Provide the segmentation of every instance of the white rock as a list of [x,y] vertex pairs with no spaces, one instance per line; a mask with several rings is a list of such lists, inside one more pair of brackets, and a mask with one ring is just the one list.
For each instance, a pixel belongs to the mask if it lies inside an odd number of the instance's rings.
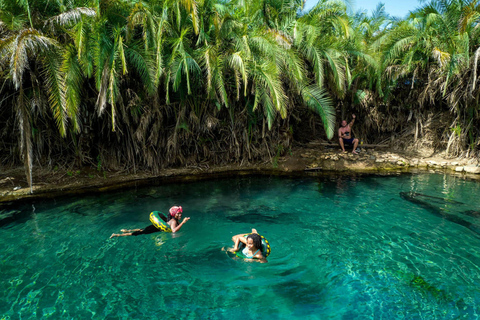
[[458,172],[463,172],[464,168],[463,166],[457,166],[456,168],[455,166],[455,171]]
[[465,166],[464,169],[465,172],[469,173],[480,174],[480,167],[476,166]]

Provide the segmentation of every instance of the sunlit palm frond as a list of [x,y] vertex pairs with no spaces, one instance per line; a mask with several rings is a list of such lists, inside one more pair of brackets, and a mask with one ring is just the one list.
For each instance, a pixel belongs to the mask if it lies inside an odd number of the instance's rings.
[[18,89],[23,81],[23,75],[25,71],[29,67],[30,59],[34,60],[37,55],[41,55],[56,47],[57,45],[56,41],[43,35],[35,29],[25,29],[16,34],[11,36],[3,40],[0,40],[0,59],[5,59],[9,61],[10,67],[10,74],[15,87]]
[[104,111],[106,106],[108,93],[109,83],[110,68],[108,64],[105,64],[104,67],[102,74],[100,85],[98,89],[99,92],[97,97],[96,106],[99,115],[102,115]]
[[111,121],[112,131],[115,131],[116,127],[116,102],[118,94],[119,94],[118,79],[115,62],[113,63],[108,76],[108,100],[110,104],[111,108]]
[[242,52],[236,52],[231,55],[230,60],[230,66],[239,76],[237,82],[236,80],[237,98],[238,99],[241,84],[240,79],[242,79],[244,88],[244,93],[245,97],[247,94],[248,78],[248,74],[245,61],[243,57],[242,56]]
[[148,8],[145,7],[143,3],[137,3],[132,10],[127,20],[127,42],[135,33],[135,29],[138,25],[141,29],[143,42],[146,51],[148,51],[150,47],[156,47],[156,33],[157,35],[156,26],[156,22],[153,15]]
[[154,81],[155,86],[158,86],[160,81],[161,76],[164,74],[164,45],[165,39],[169,32],[170,26],[168,19],[168,12],[167,7],[164,7],[158,20],[158,24],[156,33],[155,38],[156,45],[155,56],[155,66],[154,70],[155,74]]
[[332,138],[334,134],[335,124],[335,109],[330,98],[329,98],[327,93],[323,89],[316,85],[311,85],[303,87],[301,93],[303,100],[308,107],[320,115],[321,118],[324,125],[325,131],[328,139]]
[[345,89],[345,71],[344,60],[342,60],[342,54],[335,50],[329,49],[324,52],[325,57],[327,61],[331,71],[331,75],[332,75],[335,81],[336,88],[341,92]]
[[443,52],[438,48],[434,48],[433,52],[432,50],[432,55],[435,59],[441,68],[443,68],[449,63],[451,56],[448,52]]
[[45,79],[46,88],[49,95],[49,104],[62,137],[66,135],[67,127],[68,112],[66,108],[67,105],[65,95],[65,79],[63,73],[60,72],[61,66],[61,55],[52,53],[46,55],[44,59],[44,69],[43,76]]
[[213,80],[216,92],[222,104],[224,104],[228,109],[229,105],[228,98],[227,89],[224,78],[223,71],[223,59],[220,58],[220,61],[219,61],[217,66],[214,71],[213,78]]
[[69,117],[72,121],[74,128],[77,132],[80,130],[80,123],[77,119],[82,98],[82,94],[81,93],[84,74],[83,74],[81,65],[76,54],[74,46],[70,46],[65,49],[62,62],[61,71],[64,76],[64,88],[66,109]]
[[248,38],[249,42],[249,46],[252,50],[252,52],[255,52],[263,57],[269,57],[267,58],[273,60],[276,58],[276,54],[278,49],[278,47],[274,41],[265,36],[265,34],[256,34]]
[[315,46],[310,46],[306,45],[308,46],[303,46],[301,49],[307,60],[312,64],[313,68],[313,73],[314,71],[316,81],[319,86],[322,87],[324,86],[325,76],[324,64],[322,55],[319,49]]
[[50,18],[45,22],[48,24],[57,24],[61,26],[72,26],[80,22],[83,17],[95,17],[97,14],[96,10],[92,8],[83,7],[79,7],[67,11],[55,16]]
[[198,8],[196,0],[180,0],[181,3],[185,9],[188,13],[192,21],[193,28],[196,34],[200,33],[199,32],[199,25]]
[[264,88],[264,92],[269,96],[274,106],[275,110],[279,112],[282,118],[285,118],[287,114],[286,101],[286,96],[282,87],[282,84],[279,78],[279,70],[274,62],[265,62],[261,64],[257,64],[255,68],[254,81],[258,82]]
[[458,28],[460,33],[471,32],[473,28],[478,27],[478,23],[480,22],[480,0],[473,0],[469,1],[462,11],[461,16],[458,22]]
[[302,84],[306,81],[307,77],[307,69],[304,62],[301,58],[299,54],[296,50],[288,50],[283,52],[280,58],[281,62],[280,67],[282,71],[283,77],[288,80],[288,84],[291,85],[293,90],[298,93],[300,92]]

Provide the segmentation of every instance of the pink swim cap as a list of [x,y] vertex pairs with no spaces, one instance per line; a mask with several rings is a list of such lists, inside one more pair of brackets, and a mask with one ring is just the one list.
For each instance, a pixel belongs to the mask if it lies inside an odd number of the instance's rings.
[[172,218],[173,216],[174,218],[177,213],[182,213],[183,211],[182,207],[180,206],[174,206],[169,209],[170,216],[171,214]]

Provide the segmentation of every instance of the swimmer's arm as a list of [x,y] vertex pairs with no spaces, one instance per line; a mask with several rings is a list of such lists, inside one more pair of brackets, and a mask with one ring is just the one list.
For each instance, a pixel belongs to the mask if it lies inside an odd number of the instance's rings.
[[173,233],[174,233],[180,230],[183,225],[191,218],[187,217],[186,218],[185,217],[181,223],[177,225],[177,223],[176,221],[172,219],[173,221],[171,225],[170,225],[172,232]]
[[246,245],[247,244],[247,240],[245,236],[246,235],[247,235],[249,234],[245,234],[245,235],[241,235],[243,236],[239,237],[239,241]]
[[260,252],[256,254],[255,257],[256,258],[258,262],[262,263],[266,263],[267,261],[265,257],[264,257],[262,253],[261,254]]
[[240,250],[240,242],[246,244],[246,240],[245,235],[249,235],[247,234],[240,234],[232,237],[232,241],[234,242],[234,246],[230,252],[236,252]]
[[241,241],[244,244],[246,244],[246,238],[245,236],[249,235],[247,234],[239,234],[234,236],[233,235],[232,240],[235,244],[236,247]]
[[266,263],[267,261],[264,257],[262,253],[260,253],[260,252],[256,254],[253,259],[247,259],[250,260],[262,263]]
[[262,258],[256,258],[256,255],[255,258],[247,259],[243,259],[248,262],[253,262],[266,263],[267,261],[262,255]]

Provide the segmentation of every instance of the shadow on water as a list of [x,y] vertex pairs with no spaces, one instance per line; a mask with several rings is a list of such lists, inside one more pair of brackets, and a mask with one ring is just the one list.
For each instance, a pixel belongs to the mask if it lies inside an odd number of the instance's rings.
[[[439,197],[431,196],[419,193],[413,192],[400,192],[401,198],[416,204],[422,207],[431,213],[437,216],[465,227],[469,229],[478,235],[480,235],[480,226],[470,222],[454,214],[452,214],[446,211],[447,209],[440,207],[449,204],[457,206],[463,205],[463,203],[449,199]],[[479,217],[479,212],[472,210],[467,210],[458,213],[461,214],[474,217]]]
[[227,216],[226,218],[231,221],[237,223],[246,223],[255,224],[259,223],[278,224],[287,224],[291,223],[296,220],[292,219],[292,214],[288,213],[281,213],[274,216],[273,215],[269,215],[258,213],[249,212],[241,215],[231,216]]
[[[343,173],[341,174],[337,174],[325,176],[317,179],[317,189],[319,193],[328,198],[334,198],[340,195],[348,195],[349,198],[355,198],[362,193],[355,187],[359,184],[367,185],[370,189],[376,190],[383,187],[383,183],[376,179],[381,176],[383,182],[387,179],[397,179],[399,174],[395,173],[383,174],[383,175],[367,173],[350,173],[347,175]],[[407,172],[402,174],[406,176]]]
[[0,206],[0,228],[14,222],[21,223],[28,221],[31,217],[34,211],[33,204],[32,208],[25,206],[18,206],[18,204],[11,203],[7,203]]

